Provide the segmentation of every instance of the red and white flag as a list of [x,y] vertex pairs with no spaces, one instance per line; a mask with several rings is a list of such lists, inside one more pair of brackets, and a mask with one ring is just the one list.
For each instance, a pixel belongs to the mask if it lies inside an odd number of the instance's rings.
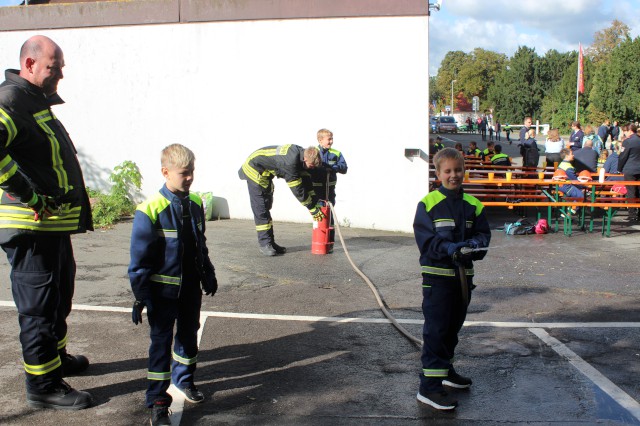
[[583,51],[580,43],[579,48],[579,60],[578,65],[577,82],[578,92],[580,93],[584,93],[584,72],[583,55]]

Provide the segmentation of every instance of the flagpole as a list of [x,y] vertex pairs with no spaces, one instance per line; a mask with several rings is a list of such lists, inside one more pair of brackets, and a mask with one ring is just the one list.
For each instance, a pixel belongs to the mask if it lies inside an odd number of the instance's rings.
[[[578,111],[579,95],[580,75],[580,69],[581,65],[580,61],[580,57],[579,57],[577,70],[576,89],[575,113],[575,121],[578,121]],[[581,47],[579,44],[579,49],[581,49]]]

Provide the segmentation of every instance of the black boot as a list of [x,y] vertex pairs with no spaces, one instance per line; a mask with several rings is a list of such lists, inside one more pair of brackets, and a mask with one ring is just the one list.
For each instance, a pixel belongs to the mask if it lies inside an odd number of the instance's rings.
[[38,408],[49,408],[67,410],[78,410],[90,407],[92,403],[92,396],[87,392],[75,390],[68,384],[61,379],[61,382],[43,393],[32,393],[27,390],[27,402],[31,407]]
[[69,354],[65,351],[60,352],[60,356],[62,364],[63,376],[66,377],[78,374],[84,372],[88,368],[89,364],[89,360],[85,356],[81,355],[76,355],[74,356]]

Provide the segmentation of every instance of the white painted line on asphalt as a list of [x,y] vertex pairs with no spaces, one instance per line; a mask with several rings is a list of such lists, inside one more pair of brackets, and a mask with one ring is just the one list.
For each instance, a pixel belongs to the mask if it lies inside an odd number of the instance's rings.
[[[209,311],[202,311],[200,316],[207,317],[272,320],[289,321],[314,322],[352,323],[367,323],[390,324],[389,320],[385,318],[334,317],[316,316],[288,315],[244,313]],[[542,328],[640,328],[640,322],[560,322],[556,323],[550,322],[541,323],[521,322],[479,321],[465,321],[464,326],[473,327],[516,328],[529,328],[533,327]],[[74,304],[73,309],[78,311],[131,312],[130,308]],[[420,319],[397,319],[398,323],[422,325],[424,321]],[[0,307],[15,307],[14,303],[10,301],[0,301]]]
[[531,332],[552,348],[555,352],[564,357],[577,369],[603,391],[640,421],[640,404],[598,371],[572,351],[565,345],[550,335],[544,330],[540,328],[529,328],[530,333]]

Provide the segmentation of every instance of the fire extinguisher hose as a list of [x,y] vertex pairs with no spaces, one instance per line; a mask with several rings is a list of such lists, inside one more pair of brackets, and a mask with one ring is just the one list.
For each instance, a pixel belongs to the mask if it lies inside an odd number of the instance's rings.
[[364,281],[367,284],[374,295],[379,307],[386,318],[393,324],[395,328],[409,340],[417,345],[422,346],[423,342],[414,336],[399,323],[393,316],[386,307],[376,287],[371,281],[354,263],[350,256],[341,231],[338,218],[335,212],[334,207],[329,201],[327,203],[331,210],[334,220],[335,227],[346,256],[353,269]]

